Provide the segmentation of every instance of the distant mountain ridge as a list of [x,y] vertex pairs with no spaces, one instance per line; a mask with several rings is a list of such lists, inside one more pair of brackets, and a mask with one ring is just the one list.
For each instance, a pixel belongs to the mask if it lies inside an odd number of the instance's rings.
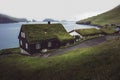
[[0,23],[8,23],[21,22],[27,22],[27,19],[23,18],[17,18],[6,15],[2,14],[0,14]]
[[42,21],[44,22],[49,22],[47,21],[54,22],[58,22],[58,20],[56,20],[49,18],[47,18]]
[[82,20],[75,22],[78,24],[84,24],[95,25],[102,26],[112,24],[119,24],[120,26],[120,5],[116,7],[111,10],[108,11],[104,13],[100,14],[96,16],[95,16]]

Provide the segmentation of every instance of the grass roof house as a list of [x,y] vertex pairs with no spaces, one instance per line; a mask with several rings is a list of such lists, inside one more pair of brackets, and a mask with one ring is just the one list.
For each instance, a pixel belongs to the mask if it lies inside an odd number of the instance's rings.
[[69,32],[70,35],[75,37],[76,40],[79,40],[86,37],[99,35],[100,36],[104,34],[101,32],[101,30],[93,28],[88,28],[90,29],[79,29],[73,30]]
[[50,24],[50,22],[47,24],[26,24],[22,25],[18,38],[19,38],[19,43],[21,51],[21,53],[28,54],[32,54],[41,52],[44,49],[50,49],[59,48],[59,47],[67,44],[68,43],[72,43],[74,39],[73,38],[73,37],[69,35],[65,29],[62,24]]
[[83,36],[90,36],[99,34],[103,33],[99,30],[94,28],[91,28],[87,29],[77,29],[76,32],[77,32]]

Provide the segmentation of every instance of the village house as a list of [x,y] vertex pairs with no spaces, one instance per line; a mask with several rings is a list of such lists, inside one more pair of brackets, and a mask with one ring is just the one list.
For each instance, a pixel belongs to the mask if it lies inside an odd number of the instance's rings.
[[70,31],[69,33],[72,37],[73,35],[76,40],[77,41],[81,39],[93,36],[103,36],[104,35],[99,29],[91,28],[89,29],[78,29]]
[[40,53],[44,50],[53,49],[61,47],[59,46],[64,46],[70,44],[72,44],[74,42],[74,38],[73,37],[69,35],[65,29],[62,24],[51,24],[49,21],[48,24],[26,24],[22,25],[21,29],[20,30],[19,37],[18,35],[20,49],[21,51],[21,53],[25,54],[29,54]]

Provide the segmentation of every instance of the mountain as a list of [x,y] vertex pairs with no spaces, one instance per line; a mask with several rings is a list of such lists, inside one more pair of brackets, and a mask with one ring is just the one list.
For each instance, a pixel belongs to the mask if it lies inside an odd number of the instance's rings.
[[17,18],[6,15],[2,14],[0,14],[0,23],[8,23],[21,22],[26,22],[27,20],[28,19],[22,18]]
[[51,18],[47,18],[42,21],[44,22],[49,22],[47,21],[54,22],[58,22],[58,20],[50,19]]
[[32,22],[37,22],[37,20],[33,19],[32,18]]
[[16,21],[21,22],[26,22],[29,21],[25,18],[15,18]]
[[67,22],[67,20],[61,20],[61,22]]
[[95,16],[82,20],[75,22],[78,24],[87,24],[92,25],[103,26],[111,24],[120,24],[120,5],[116,7],[115,8],[104,13],[100,14],[96,16]]

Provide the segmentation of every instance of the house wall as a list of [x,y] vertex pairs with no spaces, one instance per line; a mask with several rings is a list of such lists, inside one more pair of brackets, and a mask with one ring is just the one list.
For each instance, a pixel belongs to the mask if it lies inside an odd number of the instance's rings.
[[[19,44],[20,48],[24,49],[25,51],[29,53],[29,45],[26,39],[21,39],[23,38],[19,39]],[[26,43],[27,45],[28,48],[26,48]],[[22,40],[22,46],[21,44],[20,40],[21,42]]]
[[60,43],[60,46],[65,46],[69,44],[73,44],[74,43],[74,39],[70,39],[72,40],[66,40]]
[[[18,37],[19,41],[19,45],[21,49],[21,53],[23,53],[24,52],[26,55],[26,51],[28,53],[30,53],[29,50],[29,44],[27,40],[26,39],[25,33],[23,31],[21,27],[21,29]],[[26,48],[26,43],[27,45],[28,48]],[[22,41],[22,46],[21,44]],[[22,36],[21,34],[22,32]],[[23,51],[23,50],[24,50],[25,51]]]
[[[60,46],[60,42],[56,39],[49,39],[51,40],[47,40],[38,42],[31,44],[29,44],[29,48],[30,54],[36,53],[40,53],[42,49],[53,49],[61,47]],[[36,49],[36,44],[40,44],[40,49]],[[51,47],[48,46],[49,41],[51,43]]]
[[20,49],[21,54],[25,54],[30,55],[28,52],[21,48]]

